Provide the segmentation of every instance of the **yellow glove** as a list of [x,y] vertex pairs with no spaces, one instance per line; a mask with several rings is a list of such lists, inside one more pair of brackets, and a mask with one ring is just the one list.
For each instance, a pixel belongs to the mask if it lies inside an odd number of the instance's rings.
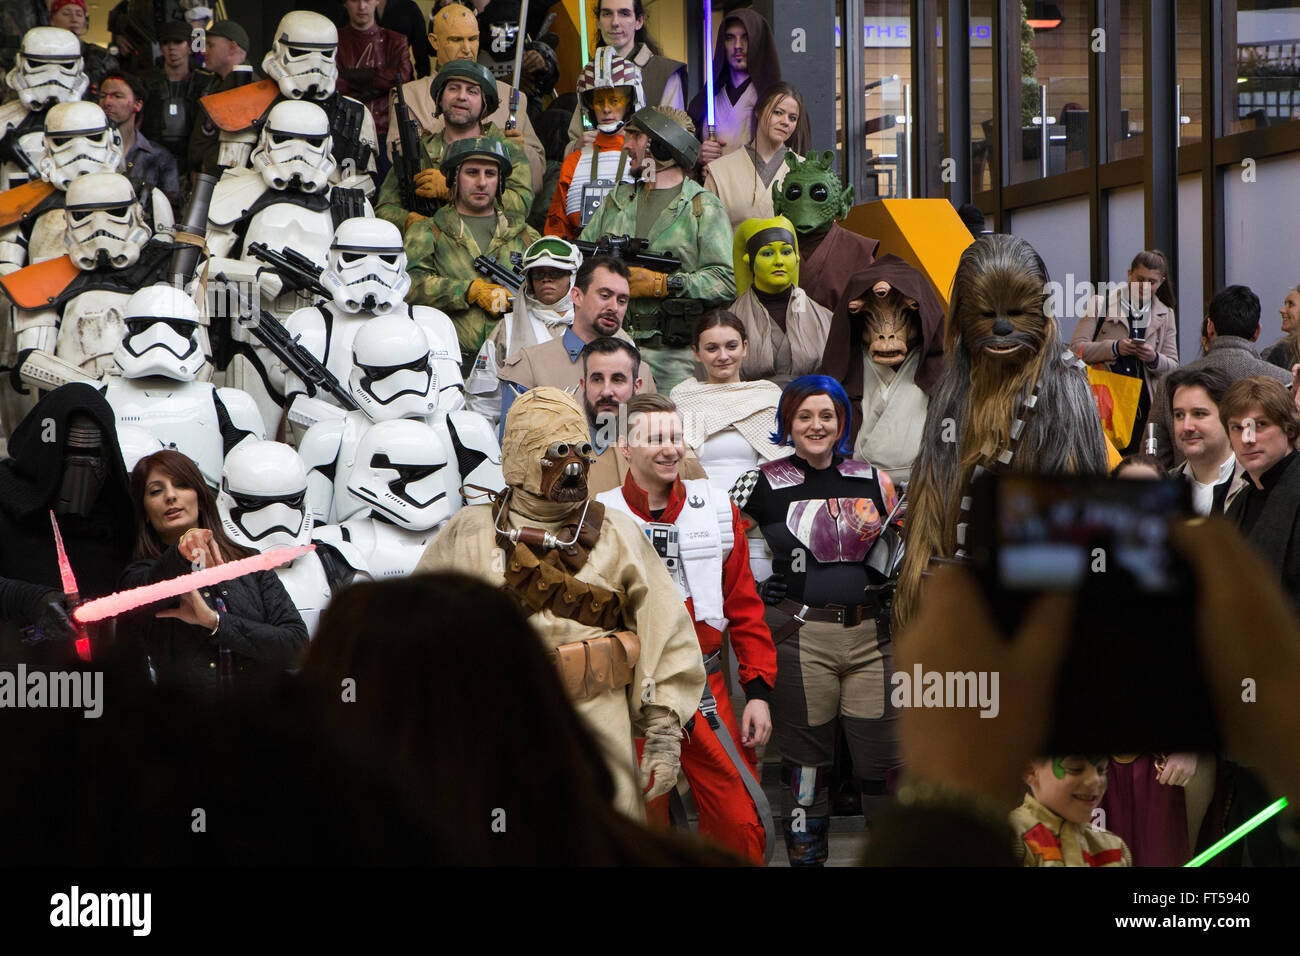
[[631,298],[664,298],[667,293],[667,274],[641,267],[634,266],[629,269],[630,277],[629,282],[630,288],[629,293]]
[[504,287],[481,278],[472,281],[466,293],[467,302],[497,316],[504,315],[509,305],[510,295],[509,291]]
[[438,168],[430,168],[418,171],[413,178],[417,195],[426,198],[440,200],[449,199],[449,191],[445,177]]
[[406,219],[402,230],[404,235],[416,222],[429,218],[417,212],[410,212]]

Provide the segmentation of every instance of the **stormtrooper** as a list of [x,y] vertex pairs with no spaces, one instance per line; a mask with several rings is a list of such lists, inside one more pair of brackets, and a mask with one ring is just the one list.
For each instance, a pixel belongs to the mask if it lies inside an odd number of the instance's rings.
[[[11,313],[17,351],[33,349],[52,354],[95,379],[113,367],[113,353],[127,330],[122,318],[124,305],[135,291],[167,278],[173,250],[172,243],[153,237],[130,181],[117,173],[94,173],[81,176],[68,185],[65,206],[68,220],[64,237],[67,255],[27,266],[0,279],[0,285],[13,304]],[[206,328],[198,332],[201,351],[208,352]]]
[[[8,274],[26,265],[58,257],[66,251],[64,240],[67,222],[65,208],[67,187],[78,177],[89,174],[118,172],[123,156],[121,137],[116,129],[110,126],[102,109],[94,103],[80,101],[53,105],[46,116],[41,157],[38,166],[41,178],[0,195],[0,274]],[[171,205],[162,191],[142,183],[137,189],[145,211],[146,222],[157,236],[170,237],[175,223]]]
[[314,103],[324,110],[331,139],[327,151],[333,162],[328,174],[332,184],[363,188],[367,195],[374,195],[377,136],[373,118],[364,103],[336,92],[338,31],[328,18],[309,11],[297,10],[284,15],[275,31],[275,39],[261,66],[268,79],[206,96],[200,101],[220,133],[219,166],[239,169],[248,166],[259,129],[270,122],[269,110],[289,100]]
[[24,34],[14,68],[6,75],[6,83],[18,96],[0,107],[0,190],[6,190],[41,177],[39,165],[43,151],[44,124],[47,112],[54,103],[79,101],[89,88],[79,39],[68,30],[51,27],[34,27]]
[[339,420],[322,421],[308,430],[299,449],[309,469],[307,505],[318,520],[336,523],[319,531],[325,541],[346,541],[358,546],[374,578],[409,575],[436,531],[466,503],[462,489],[477,487],[494,493],[503,487],[500,451],[493,429],[480,415],[463,409],[450,411],[437,407],[437,385],[422,327],[406,316],[389,315],[370,319],[357,333],[353,343],[354,366],[348,380],[349,390],[361,407]]
[[98,387],[112,408],[118,430],[139,437],[124,445],[143,441],[146,449],[173,448],[192,458],[211,487],[217,487],[225,455],[243,443],[264,438],[263,424],[251,396],[234,388],[219,388],[198,379],[210,369],[200,346],[200,311],[191,297],[167,284],[147,287],[130,296],[120,310],[126,332],[112,353],[117,372],[93,381],[76,367],[41,353],[24,354],[19,373],[28,384],[47,390],[78,380]]
[[[280,101],[269,111],[251,158],[252,168],[226,170],[214,190],[209,213],[208,248],[212,255],[208,272],[246,288],[257,286],[263,306],[282,321],[311,302],[310,290],[286,289],[281,277],[246,252],[252,244],[261,242],[276,252],[291,248],[314,262],[325,262],[336,224],[354,216],[374,213],[359,191],[329,184],[335,168],[328,117],[319,105],[310,102]],[[230,327],[230,353],[228,380],[256,397],[269,431],[273,431],[279,419],[285,384],[282,375],[274,373],[275,363],[246,327],[232,320]]]
[[[223,528],[235,543],[264,552],[273,548],[305,545],[313,541],[314,518],[305,504],[308,472],[298,453],[288,445],[271,441],[250,441],[231,451],[222,469],[216,506]],[[344,539],[330,543],[316,539],[316,549],[274,570],[303,619],[310,636],[314,635],[321,613],[335,592],[367,574],[365,563],[356,547]]]
[[[293,313],[285,323],[289,333],[311,352],[342,382],[346,382],[353,368],[353,341],[359,330],[378,316],[409,316],[421,327],[430,345],[428,356],[434,369],[436,404],[449,411],[464,406],[459,365],[460,354],[455,328],[443,312],[426,306],[408,306],[403,299],[410,285],[401,233],[396,226],[382,219],[357,217],[343,221],[334,233],[320,281],[331,298]],[[308,427],[322,418],[342,418],[343,410],[323,393],[309,399],[298,380],[281,369],[286,381],[285,392],[291,425]]]

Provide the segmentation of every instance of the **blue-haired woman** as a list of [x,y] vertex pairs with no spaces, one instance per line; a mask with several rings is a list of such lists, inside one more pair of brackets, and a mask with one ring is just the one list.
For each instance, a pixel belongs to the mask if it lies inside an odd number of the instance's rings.
[[782,813],[790,865],[819,865],[826,861],[830,809],[826,773],[833,761],[836,716],[842,720],[868,825],[889,800],[885,776],[898,765],[896,715],[890,702],[891,648],[886,634],[877,635],[875,606],[864,589],[880,582],[864,561],[897,499],[891,479],[868,463],[852,460],[847,432],[851,419],[850,401],[839,383],[828,376],[808,375],[795,379],[784,389],[777,410],[774,443],[794,446],[793,456],[764,463],[740,477],[730,493],[740,509],[757,523],[774,555],[772,576],[760,587],[778,654],[778,672],[771,702],[775,744],[782,757]]

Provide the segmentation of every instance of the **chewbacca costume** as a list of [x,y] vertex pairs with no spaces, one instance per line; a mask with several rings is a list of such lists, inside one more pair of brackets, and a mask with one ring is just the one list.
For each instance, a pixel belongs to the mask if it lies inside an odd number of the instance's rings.
[[[962,255],[956,274],[945,340],[948,365],[931,395],[920,452],[913,467],[905,526],[905,554],[893,607],[895,634],[900,634],[919,605],[922,577],[932,557],[952,558],[957,550],[962,498],[967,495],[977,463],[987,468],[1011,447],[1017,419],[1025,422],[1007,470],[1017,472],[1106,474],[1107,462],[1106,442],[1084,371],[1062,342],[1056,320],[1047,311],[1047,270],[1028,242],[1013,236],[996,234],[979,237]],[[1032,413],[1028,413],[1025,400],[1037,393]]]

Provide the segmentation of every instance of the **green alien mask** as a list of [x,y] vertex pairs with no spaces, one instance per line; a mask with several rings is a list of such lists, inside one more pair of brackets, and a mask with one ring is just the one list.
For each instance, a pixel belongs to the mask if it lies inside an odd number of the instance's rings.
[[790,169],[782,183],[774,185],[772,191],[775,215],[788,217],[800,235],[819,235],[828,230],[832,222],[847,215],[852,205],[853,186],[843,187],[834,169],[835,162],[834,153],[828,150],[820,154],[811,153],[801,160],[793,151],[786,153],[785,160]]

